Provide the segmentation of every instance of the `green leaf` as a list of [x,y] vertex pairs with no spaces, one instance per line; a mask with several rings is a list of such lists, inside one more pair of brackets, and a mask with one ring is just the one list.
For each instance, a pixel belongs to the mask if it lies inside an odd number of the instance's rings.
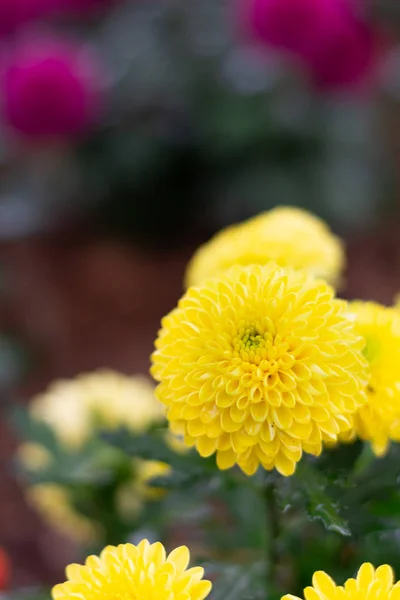
[[341,516],[339,507],[332,497],[329,496],[327,490],[329,486],[329,482],[326,477],[315,468],[308,461],[304,460],[298,465],[295,479],[304,496],[305,503],[308,514],[311,519],[321,521],[327,530],[338,533],[343,536],[350,536],[351,534],[347,521]]
[[[146,460],[153,460],[167,463],[176,471],[182,471],[182,477],[186,474],[190,479],[190,473],[199,475],[210,476],[210,472],[219,472],[216,466],[215,457],[203,458],[194,451],[189,451],[182,453],[178,453],[169,447],[164,430],[154,430],[142,435],[136,435],[126,429],[122,429],[112,433],[104,433],[103,439],[115,447],[120,449],[133,458],[140,458]],[[187,483],[186,479],[183,483]]]
[[265,577],[265,565],[261,562],[257,562],[250,564],[236,565],[214,565],[204,565],[206,576],[213,580],[213,588],[210,596],[211,600],[243,600],[250,599],[254,600],[266,598],[266,593],[264,581]]
[[147,434],[134,434],[126,429],[122,428],[115,432],[103,432],[102,437],[108,444],[120,449],[133,458],[140,458],[148,460],[154,460],[171,464],[172,461],[179,460],[179,456],[168,446],[165,440],[165,431],[160,432],[154,431]]

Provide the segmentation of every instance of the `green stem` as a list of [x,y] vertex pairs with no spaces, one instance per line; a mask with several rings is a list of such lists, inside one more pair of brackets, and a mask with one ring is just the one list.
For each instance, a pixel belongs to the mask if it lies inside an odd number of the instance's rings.
[[264,494],[266,513],[266,522],[267,526],[266,539],[266,575],[267,591],[269,592],[273,589],[278,589],[279,587],[277,566],[278,567],[279,554],[277,546],[277,542],[280,534],[280,515],[279,508],[276,501],[276,486],[272,483],[268,483],[264,490]]

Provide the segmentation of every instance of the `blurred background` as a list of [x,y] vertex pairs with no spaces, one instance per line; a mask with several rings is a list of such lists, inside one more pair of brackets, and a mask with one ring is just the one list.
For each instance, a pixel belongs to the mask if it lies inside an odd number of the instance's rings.
[[[182,292],[184,268],[196,247],[222,227],[281,204],[301,206],[323,217],[346,241],[348,257],[345,295],[391,302],[400,288],[400,178],[400,47],[398,43],[400,5],[394,0],[0,0],[0,391],[4,404],[15,398],[28,402],[32,395],[44,389],[51,380],[106,366],[127,373],[146,372],[160,318],[173,307]],[[16,443],[4,419],[0,425],[0,543],[12,558],[14,584],[23,586],[57,579],[74,551],[65,539],[46,528],[27,506],[11,472],[10,459]]]

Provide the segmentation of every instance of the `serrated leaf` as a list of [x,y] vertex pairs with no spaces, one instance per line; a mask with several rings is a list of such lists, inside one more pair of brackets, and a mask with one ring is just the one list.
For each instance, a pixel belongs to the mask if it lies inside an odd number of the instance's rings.
[[304,492],[306,508],[310,519],[315,520],[320,520],[328,531],[332,531],[338,533],[343,536],[350,536],[351,534],[347,521],[341,516],[339,507],[332,497],[328,495],[327,491],[329,483],[325,476],[304,459],[298,466],[296,474],[296,479],[300,488]]

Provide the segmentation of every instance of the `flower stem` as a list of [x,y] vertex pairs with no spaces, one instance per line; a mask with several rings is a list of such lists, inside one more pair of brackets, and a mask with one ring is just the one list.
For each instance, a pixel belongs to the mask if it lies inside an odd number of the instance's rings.
[[264,495],[266,514],[266,523],[267,527],[266,536],[266,576],[267,592],[269,593],[279,588],[278,575],[277,571],[279,555],[277,544],[280,533],[280,514],[276,499],[276,487],[274,483],[268,482],[264,489]]

